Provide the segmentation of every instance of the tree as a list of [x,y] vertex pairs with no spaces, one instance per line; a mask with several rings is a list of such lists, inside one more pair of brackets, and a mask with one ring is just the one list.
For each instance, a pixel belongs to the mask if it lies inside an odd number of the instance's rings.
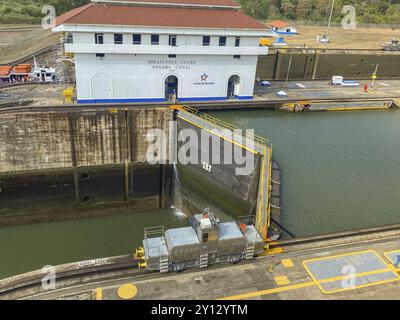
[[281,5],[281,10],[283,14],[283,15],[290,19],[294,19],[296,17],[295,12],[296,4],[294,1],[290,0],[282,0]]
[[312,10],[312,5],[311,0],[299,0],[299,1],[296,7],[296,18],[300,19],[304,19],[303,20],[308,17]]

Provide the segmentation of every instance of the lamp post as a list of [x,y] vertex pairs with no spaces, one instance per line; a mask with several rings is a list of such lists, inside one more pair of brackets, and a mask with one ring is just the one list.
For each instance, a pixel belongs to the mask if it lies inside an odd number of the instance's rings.
[[329,33],[331,22],[332,17],[333,13],[335,0],[332,0],[332,4],[329,18],[327,30],[326,35],[326,40],[325,45],[326,47],[329,41]]

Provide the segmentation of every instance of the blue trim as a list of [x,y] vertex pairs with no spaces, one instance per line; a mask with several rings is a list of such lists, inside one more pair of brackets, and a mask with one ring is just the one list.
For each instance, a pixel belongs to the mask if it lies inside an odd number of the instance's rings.
[[235,96],[235,99],[242,100],[252,100],[253,98],[253,96]]
[[220,101],[227,100],[227,97],[197,97],[179,98],[178,96],[178,102],[181,101],[181,102],[194,101]]
[[[100,103],[104,104],[109,103],[143,103],[150,102],[148,103],[155,102],[166,102],[167,100],[163,98],[133,98],[131,99],[78,99],[77,102],[79,104],[93,104]],[[177,102],[204,101],[225,101],[229,99],[226,97],[189,97],[187,98],[177,98]],[[235,96],[235,99],[242,100],[249,100],[253,99],[253,96]]]
[[297,35],[297,32],[289,32],[277,31],[273,31],[279,35]]
[[146,102],[162,102],[166,101],[165,98],[138,98],[136,99],[78,99],[77,102],[79,104],[86,104],[105,103],[119,103]]

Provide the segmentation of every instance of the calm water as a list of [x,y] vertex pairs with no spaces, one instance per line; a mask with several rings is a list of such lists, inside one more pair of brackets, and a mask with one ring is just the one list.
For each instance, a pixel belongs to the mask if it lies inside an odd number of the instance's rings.
[[[250,111],[212,112],[213,115],[244,128],[254,128],[257,134],[267,137],[273,144],[273,156],[280,163],[282,171],[282,220],[284,225],[298,236],[316,234],[393,223],[400,223],[400,111],[386,111],[314,113],[292,114],[270,111]],[[100,257],[131,253],[140,245],[143,237],[143,229],[147,226],[163,225],[167,228],[188,225],[187,220],[172,210],[165,210],[59,222],[0,228],[0,246],[1,250],[0,278],[40,268],[47,264],[52,265]]]
[[126,214],[94,218],[28,225],[5,227],[0,228],[0,246],[1,250],[0,279],[9,276],[42,268],[45,265],[55,265],[70,262],[102,257],[132,253],[141,243],[145,227],[164,225],[167,228],[188,225],[187,219],[173,209],[166,209],[150,212]]
[[294,114],[270,111],[250,110],[248,111],[213,112],[212,115],[237,125],[242,128],[253,128],[257,134],[269,138],[273,145],[273,156],[280,164],[282,171],[282,220],[284,225],[297,236],[301,236],[394,223],[400,223],[400,111],[381,111],[312,113]]

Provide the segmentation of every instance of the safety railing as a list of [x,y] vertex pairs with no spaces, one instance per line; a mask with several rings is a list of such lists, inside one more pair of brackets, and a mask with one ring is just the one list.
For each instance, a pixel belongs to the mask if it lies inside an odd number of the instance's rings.
[[253,215],[248,215],[244,216],[240,216],[235,219],[238,225],[242,224],[249,225],[254,225],[256,221],[256,217]]
[[[195,108],[185,105],[174,105],[176,106],[172,106],[172,108],[185,111],[189,113],[197,116],[219,127],[220,127],[234,131],[235,130],[241,130],[243,129],[236,126],[214,117],[200,111]],[[262,145],[266,145],[270,147],[271,145],[268,139],[265,138],[257,135],[252,135],[246,134],[246,137],[252,138],[254,141]]]
[[144,238],[146,239],[151,238],[160,237],[164,235],[164,226],[156,226],[154,227],[148,227],[144,229]]

